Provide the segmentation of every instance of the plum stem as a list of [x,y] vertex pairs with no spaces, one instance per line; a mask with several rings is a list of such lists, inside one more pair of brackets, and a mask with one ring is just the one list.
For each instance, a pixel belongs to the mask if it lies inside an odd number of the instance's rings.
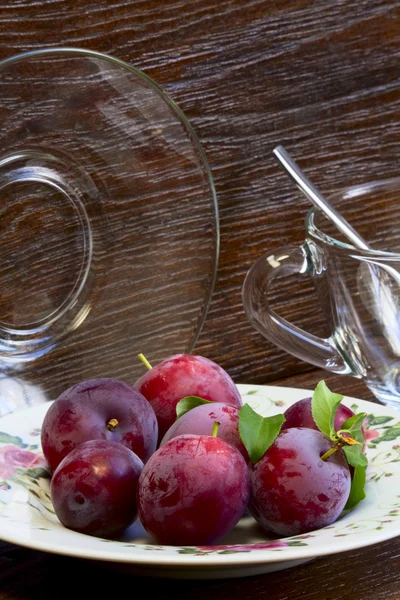
[[217,435],[218,429],[221,423],[217,421],[216,420],[213,424],[212,433],[212,437],[217,437]]
[[321,460],[325,461],[328,457],[338,450],[344,446],[351,445],[362,445],[362,444],[349,435],[346,434],[349,433],[344,430],[340,430],[337,434],[338,440],[328,451],[321,456]]
[[113,418],[112,419],[111,418],[107,424],[107,429],[113,432],[118,425],[119,424],[117,419]]
[[140,354],[139,352],[138,357],[141,361],[146,367],[149,370],[153,369],[152,368],[152,366],[146,358],[141,352]]
[[339,443],[333,445],[328,451],[323,454],[320,458],[324,461],[335,452],[341,448],[343,444]]

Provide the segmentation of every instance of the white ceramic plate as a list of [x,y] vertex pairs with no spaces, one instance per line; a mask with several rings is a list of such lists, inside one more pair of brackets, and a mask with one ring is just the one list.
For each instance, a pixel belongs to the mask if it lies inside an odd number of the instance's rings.
[[[217,546],[201,547],[175,547],[155,545],[137,524],[127,531],[123,540],[111,541],[75,533],[63,527],[55,516],[49,497],[49,478],[43,477],[45,464],[40,450],[40,427],[49,403],[4,417],[0,421],[0,539],[33,549],[81,558],[104,561],[109,566],[139,574],[161,577],[188,578],[208,578],[239,577],[280,570],[320,557],[375,544],[400,535],[400,413],[386,407],[357,399],[345,398],[343,402],[357,411],[367,411],[369,421],[367,498],[351,511],[330,526],[307,534],[278,539],[269,538],[250,516],[244,517],[229,536]],[[311,394],[304,390],[267,386],[238,385],[244,401],[264,415],[282,412],[296,400]]]

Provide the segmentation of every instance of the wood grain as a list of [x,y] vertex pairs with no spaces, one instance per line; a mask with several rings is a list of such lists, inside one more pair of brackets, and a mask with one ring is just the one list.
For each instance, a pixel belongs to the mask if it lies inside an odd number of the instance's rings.
[[67,599],[82,592],[81,582],[90,581],[91,594],[104,598],[111,595],[123,596],[128,588],[133,593],[138,586],[146,588],[146,593],[162,600],[166,599],[184,600],[190,596],[195,600],[233,599],[240,598],[259,600],[270,598],[277,600],[319,600],[399,600],[398,588],[394,582],[400,563],[400,540],[396,539],[372,547],[312,561],[292,569],[262,576],[225,580],[203,581],[185,581],[149,578],[137,578],[125,573],[118,572],[104,565],[94,565],[89,562],[51,556],[39,556],[30,569],[21,574],[0,577],[1,588],[0,599],[38,598],[42,600]]
[[[321,190],[328,195],[345,186],[398,175],[400,132],[400,84],[398,72],[400,53],[400,6],[396,0],[329,0],[218,0],[86,0],[0,0],[0,59],[28,50],[61,46],[80,47],[104,52],[130,63],[155,79],[188,116],[206,152],[215,182],[220,214],[221,244],[217,282],[208,316],[195,350],[222,364],[238,382],[269,383],[310,389],[323,377],[334,390],[373,401],[371,393],[358,380],[324,373],[276,348],[250,327],[242,306],[241,291],[245,273],[259,256],[278,247],[303,243],[305,216],[310,206],[274,162],[271,149],[282,143]],[[369,548],[325,558],[285,572],[241,580],[206,582],[176,582],[145,580],[147,590],[160,598],[248,598],[352,600],[398,600],[400,585],[400,543],[397,539]],[[138,583],[130,577],[88,563],[7,547],[2,556],[0,599],[60,598],[80,595],[80,581],[89,579],[93,595],[126,595],[126,588]],[[131,380],[132,371],[110,329],[99,328],[87,344],[82,334],[72,358],[61,346],[35,377],[53,377],[60,372],[60,386],[81,377],[85,367],[91,370],[91,352],[100,347],[105,350],[97,368],[102,371],[110,358],[119,377]],[[286,318],[318,335],[330,335],[310,281],[289,277],[271,292],[271,301]],[[166,320],[159,337],[166,345],[175,339],[174,327]],[[364,215],[355,209],[348,216],[355,228]],[[110,312],[118,315],[119,299],[114,296]],[[149,311],[157,309],[157,298],[149,298]],[[131,283],[122,262],[126,292]],[[195,196],[192,200],[192,215],[199,214]],[[137,353],[126,338],[129,356]]]
[[[343,186],[379,177],[397,174],[397,154],[399,99],[397,71],[400,15],[397,2],[365,0],[356,4],[341,0],[329,2],[274,2],[252,1],[245,4],[230,1],[125,2],[49,0],[42,3],[21,2],[3,3],[0,18],[1,59],[25,50],[62,45],[79,46],[112,54],[133,64],[158,81],[187,114],[205,148],[215,180],[220,213],[221,251],[217,285],[208,317],[196,351],[220,361],[237,381],[263,382],[310,369],[308,365],[275,348],[250,327],[241,305],[241,287],[247,270],[258,256],[283,244],[298,243],[304,238],[303,221],[309,206],[275,164],[271,151],[276,144],[283,142],[318,186],[328,194]],[[317,334],[326,333],[325,321],[316,309],[311,285],[283,281],[273,299],[284,316]]]

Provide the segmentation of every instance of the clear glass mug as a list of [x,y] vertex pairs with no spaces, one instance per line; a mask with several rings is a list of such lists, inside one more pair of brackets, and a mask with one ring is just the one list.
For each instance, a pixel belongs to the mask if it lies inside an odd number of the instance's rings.
[[[242,297],[245,310],[250,321],[259,332],[278,347],[307,362],[335,373],[346,374],[362,379],[380,401],[400,409],[400,177],[351,187],[335,195],[329,199],[367,242],[371,250],[360,250],[349,244],[319,210],[313,208],[306,217],[306,238],[303,244],[296,246],[292,245],[272,250],[257,260],[247,274],[243,286]],[[318,337],[286,320],[273,310],[268,299],[268,292],[277,276],[296,274],[310,277],[315,285],[318,302],[329,323],[331,334],[326,338]]]

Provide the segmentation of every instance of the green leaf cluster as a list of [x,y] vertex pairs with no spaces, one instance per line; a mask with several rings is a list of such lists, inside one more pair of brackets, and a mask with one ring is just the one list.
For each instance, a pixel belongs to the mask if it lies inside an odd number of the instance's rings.
[[343,423],[339,431],[336,431],[334,425],[336,413],[343,398],[341,395],[331,392],[323,379],[318,383],[313,394],[311,403],[313,419],[320,431],[328,436],[338,447],[342,447],[350,466],[354,468],[349,497],[345,508],[348,509],[352,508],[365,497],[366,470],[368,465],[368,460],[363,452],[364,436],[362,431],[362,427],[367,415],[363,413],[356,414]]

